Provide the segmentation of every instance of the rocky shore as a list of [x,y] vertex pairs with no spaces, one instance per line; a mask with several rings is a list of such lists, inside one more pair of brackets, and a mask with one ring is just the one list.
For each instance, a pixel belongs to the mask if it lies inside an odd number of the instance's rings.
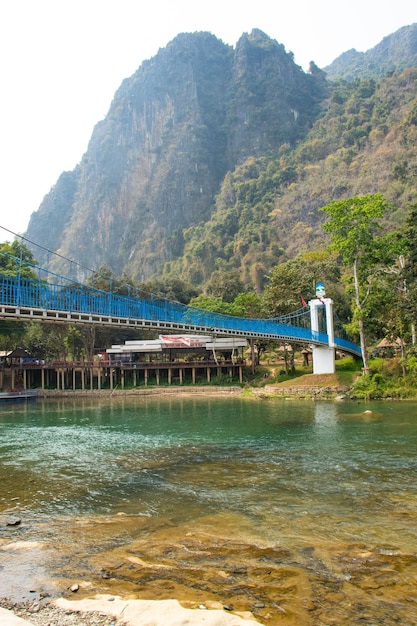
[[14,603],[4,599],[0,599],[0,623],[4,626],[168,626],[236,626],[258,626],[260,622],[254,621],[252,614],[246,613],[241,615],[229,613],[222,607],[218,608],[202,605],[195,609],[184,608],[177,600],[125,600],[117,596],[99,595],[94,598],[77,601],[70,601],[63,598],[44,602]]
[[110,390],[84,389],[86,390],[39,390],[38,398],[75,398],[79,399],[86,398],[111,398],[142,397],[153,396],[158,397],[162,395],[167,396],[188,396],[192,397],[199,396],[204,397],[209,396],[223,396],[240,395],[244,389],[238,386],[210,386],[166,386],[118,389]]
[[[14,626],[14,621],[13,616],[20,618],[27,624],[32,626],[116,626],[121,623],[111,616],[98,612],[80,613],[60,608],[49,602],[27,602],[15,603],[5,599],[0,599],[0,607],[7,610],[9,614],[0,610],[0,623],[4,626],[8,626],[8,619],[10,622],[10,626]],[[18,619],[15,626],[19,626]]]
[[340,383],[337,374],[326,374],[322,375],[308,374],[280,383],[271,383],[265,382],[260,386],[249,386],[243,387],[235,385],[225,386],[211,386],[207,385],[197,386],[174,386],[142,387],[108,390],[87,389],[83,390],[45,390],[39,391],[39,398],[109,398],[146,397],[174,396],[189,397],[205,397],[209,396],[226,397],[248,395],[255,397],[274,397],[281,398],[287,396],[309,399],[319,398],[340,397],[348,393],[349,387]]

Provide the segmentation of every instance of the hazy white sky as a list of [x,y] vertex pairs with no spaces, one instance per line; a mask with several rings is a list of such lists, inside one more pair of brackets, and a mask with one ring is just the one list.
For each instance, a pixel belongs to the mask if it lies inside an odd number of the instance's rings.
[[[153,56],[179,33],[206,30],[234,47],[242,33],[258,28],[293,52],[297,63],[307,70],[311,59],[320,67],[328,65],[343,52],[352,48],[365,52],[399,28],[417,22],[417,4],[412,0],[353,0],[341,2],[337,0],[211,0],[207,2],[191,0],[4,0],[0,4],[0,61],[1,65],[0,132],[1,199],[0,225],[20,234],[26,230],[30,217],[63,171],[73,169],[86,150],[94,125],[106,116],[113,96],[123,79],[133,74],[143,61]],[[0,228],[0,241],[12,239],[12,235]]]

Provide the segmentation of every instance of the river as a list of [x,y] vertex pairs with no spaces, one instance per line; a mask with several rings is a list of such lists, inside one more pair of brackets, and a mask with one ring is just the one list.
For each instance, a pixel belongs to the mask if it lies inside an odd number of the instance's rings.
[[417,403],[403,402],[317,402],[278,399],[155,397],[49,401],[0,406],[0,596],[18,600],[66,594],[73,583],[79,585],[78,597],[104,592],[152,599],[176,598],[190,607],[216,601],[235,611],[250,611],[263,624],[335,624],[417,624]]

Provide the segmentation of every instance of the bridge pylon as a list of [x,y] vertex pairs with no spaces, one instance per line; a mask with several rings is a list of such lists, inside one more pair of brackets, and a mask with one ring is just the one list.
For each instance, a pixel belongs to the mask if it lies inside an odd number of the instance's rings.
[[318,345],[312,344],[313,374],[330,374],[335,373],[335,348],[334,333],[333,310],[333,301],[329,298],[314,298],[308,302],[310,307],[311,325],[312,332],[320,332],[319,321],[319,308],[325,306],[326,332],[328,339],[328,346]]

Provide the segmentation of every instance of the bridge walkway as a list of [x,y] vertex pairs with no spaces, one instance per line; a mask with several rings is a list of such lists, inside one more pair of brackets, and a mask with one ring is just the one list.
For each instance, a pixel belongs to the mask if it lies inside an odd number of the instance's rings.
[[[269,319],[241,318],[208,311],[166,300],[121,295],[70,282],[66,284],[54,284],[41,280],[26,279],[21,276],[12,276],[0,275],[0,318],[7,319],[107,325],[120,327],[169,331],[174,332],[211,334],[215,336],[227,336],[244,337],[255,340],[272,340],[303,345],[329,345],[329,340],[326,332],[311,331],[309,310],[304,308],[282,317]],[[360,347],[344,337],[335,336],[333,347],[356,356],[361,356]]]

